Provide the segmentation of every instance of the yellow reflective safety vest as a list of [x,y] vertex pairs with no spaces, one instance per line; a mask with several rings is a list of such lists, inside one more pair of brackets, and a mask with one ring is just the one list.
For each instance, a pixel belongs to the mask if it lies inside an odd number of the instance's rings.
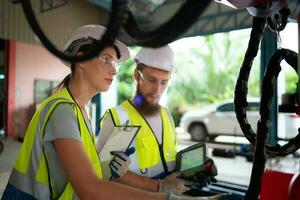
[[154,178],[160,178],[175,170],[176,144],[176,140],[174,130],[174,123],[172,118],[163,107],[160,112],[162,123],[162,144],[160,145],[157,140],[153,131],[143,116],[141,115],[130,101],[125,101],[120,105],[116,107],[109,110],[113,119],[115,125],[122,125],[126,124],[133,125],[141,127],[138,132],[132,145],[135,147],[136,151],[133,155],[130,156],[131,162],[129,170],[138,174]]
[[[95,145],[95,138],[94,133],[90,134],[80,109],[72,97],[67,88],[64,88],[42,102],[35,113],[28,127],[22,146],[15,164],[10,176],[8,185],[4,193],[3,198],[12,199],[54,199],[69,200],[78,198],[75,194],[69,181],[62,194],[57,194],[51,185],[51,178],[49,175],[49,170],[47,164],[47,156],[44,150],[44,131],[48,120],[57,105],[61,103],[70,103],[72,106],[79,125],[83,147],[88,157],[96,171],[99,178],[102,178],[102,174],[101,170],[100,161]],[[11,192],[12,187],[15,192]]]

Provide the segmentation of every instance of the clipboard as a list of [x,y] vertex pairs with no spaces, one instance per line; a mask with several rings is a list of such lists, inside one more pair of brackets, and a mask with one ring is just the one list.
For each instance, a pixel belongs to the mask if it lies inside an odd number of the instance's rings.
[[109,165],[114,156],[114,155],[111,154],[111,151],[120,151],[125,152],[131,145],[140,128],[140,126],[123,125],[124,126],[116,126],[114,127],[112,132],[106,142],[103,146],[99,154],[100,159],[101,163],[102,173],[104,179],[108,180],[111,176]]

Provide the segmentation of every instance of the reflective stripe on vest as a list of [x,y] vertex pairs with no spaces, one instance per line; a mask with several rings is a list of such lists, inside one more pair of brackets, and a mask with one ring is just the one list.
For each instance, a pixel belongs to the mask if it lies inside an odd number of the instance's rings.
[[[155,177],[162,173],[167,173],[174,170],[175,166],[175,159],[176,153],[175,142],[174,126],[172,118],[170,119],[165,109],[161,109],[160,113],[162,121],[162,143],[161,147],[160,147],[154,133],[149,125],[146,121],[129,101],[126,101],[117,107],[110,110],[113,120],[116,125],[121,125],[125,124],[129,119],[129,124],[141,126],[141,127],[136,137],[133,145],[136,149],[136,151],[131,157],[131,163],[129,169],[134,172],[138,174],[143,175],[150,177]],[[163,158],[167,166],[163,167]],[[167,171],[163,168],[167,167]],[[162,149],[160,152],[160,148]]]
[[[80,109],[75,102],[66,87],[65,88],[43,101],[34,115],[29,125],[25,135],[24,141],[9,180],[9,183],[20,190],[32,196],[37,199],[60,199],[64,200],[77,198],[69,182],[67,184],[63,192],[60,196],[53,189],[55,187],[50,187],[54,183],[50,183],[51,179],[47,165],[47,159],[43,145],[44,131],[49,118],[57,105],[61,103],[70,103],[74,109],[74,113],[77,118],[80,130],[83,147],[89,159],[92,163],[96,171],[99,178],[102,178],[101,166],[100,165],[100,160],[97,153],[95,145],[95,138],[94,133],[90,134]],[[52,191],[49,190],[52,188]]]

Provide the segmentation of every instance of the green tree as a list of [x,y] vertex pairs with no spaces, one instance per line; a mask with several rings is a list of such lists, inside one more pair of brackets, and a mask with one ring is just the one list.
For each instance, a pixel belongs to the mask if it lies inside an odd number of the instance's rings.
[[[248,43],[248,39],[250,34],[250,30],[244,30],[240,31],[230,32],[204,36],[206,37],[195,37],[191,39],[195,47],[184,48],[179,45],[170,44],[175,53],[175,64],[177,71],[172,78],[170,86],[167,92],[167,105],[174,117],[175,123],[177,126],[182,113],[186,108],[205,105],[229,98],[233,98],[235,85]],[[123,64],[118,74],[118,78],[119,82],[118,87],[118,103],[131,98],[135,89],[134,85],[133,73],[135,65],[132,59]],[[253,64],[248,85],[248,96],[258,96],[260,88],[259,83],[259,57],[258,55]],[[139,49],[137,46],[130,48],[132,55],[135,55]]]
[[285,81],[286,89],[286,93],[295,93],[297,88],[298,77],[296,72],[290,70],[285,73]]
[[[177,72],[168,91],[168,105],[171,109],[176,108],[181,105],[194,106],[211,103],[229,98],[233,98],[235,85],[239,71],[240,66],[242,62],[247,45],[245,42],[244,38],[248,38],[249,31],[242,31],[236,34],[235,38],[239,38],[233,40],[233,32],[204,36],[206,37],[196,37],[195,42],[199,43],[199,48],[184,49],[185,51],[176,51],[175,64],[176,62]],[[259,66],[258,64],[259,58],[257,58],[254,63],[253,69],[250,76],[249,85],[249,96],[258,96],[259,92]]]
[[[118,88],[117,86],[118,94],[118,104],[119,104],[126,100],[130,99],[133,95],[135,89],[134,86],[134,81],[133,74],[135,67],[135,63],[133,59],[130,59],[123,63],[122,63],[119,71],[117,75],[118,83]],[[130,53],[131,55],[135,55],[140,48],[141,47],[131,47],[130,49]]]
[[[175,63],[177,68],[177,72],[173,79],[167,94],[168,98],[167,104],[169,108],[176,117],[175,122],[177,126],[183,111],[189,107],[202,106],[222,100],[234,97],[234,90],[240,67],[242,63],[248,42],[245,38],[249,38],[249,30],[244,31],[232,32],[210,35],[203,37],[194,37],[194,43],[199,43],[198,48],[191,48],[182,50],[178,47],[180,50],[174,49],[176,53],[175,58]],[[248,96],[259,96],[259,55],[253,65],[248,84]]]

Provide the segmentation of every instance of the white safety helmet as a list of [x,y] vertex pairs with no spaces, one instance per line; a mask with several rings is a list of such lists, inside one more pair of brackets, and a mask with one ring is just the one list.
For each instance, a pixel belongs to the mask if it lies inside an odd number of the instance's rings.
[[[73,32],[70,37],[65,44],[64,49],[63,49],[65,53],[68,53],[72,55],[75,55],[78,51],[81,46],[87,44],[91,44],[96,40],[100,40],[103,34],[105,33],[106,29],[104,26],[98,25],[84,25]],[[118,48],[120,55],[120,57],[118,61],[121,62],[126,61],[130,56],[129,50],[127,46],[123,43],[117,40],[116,39],[114,45]],[[72,63],[65,61],[63,61],[64,64],[70,67]]]
[[166,71],[172,72],[176,72],[174,65],[174,54],[172,50],[169,45],[168,45],[158,48],[142,48],[135,57],[135,61],[138,63],[141,63],[148,66]]

